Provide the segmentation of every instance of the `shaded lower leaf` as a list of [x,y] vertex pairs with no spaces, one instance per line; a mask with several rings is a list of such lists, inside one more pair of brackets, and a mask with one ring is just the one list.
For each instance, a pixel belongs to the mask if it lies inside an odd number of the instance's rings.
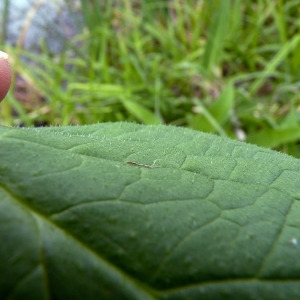
[[299,161],[292,157],[259,147],[191,130],[166,126],[144,126],[126,123],[109,123],[75,127],[29,128],[25,129],[0,127],[0,274],[0,298],[28,299],[241,299],[297,298],[300,294],[300,278],[299,244],[300,234],[299,207],[300,190]]

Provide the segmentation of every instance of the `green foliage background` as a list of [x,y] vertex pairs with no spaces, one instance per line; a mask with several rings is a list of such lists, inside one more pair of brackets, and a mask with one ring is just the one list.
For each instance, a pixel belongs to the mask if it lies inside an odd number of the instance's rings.
[[[145,1],[117,0],[113,1],[81,0],[81,7],[75,7],[73,1],[65,1],[68,7],[81,13],[84,19],[82,30],[71,40],[67,41],[65,50],[57,55],[51,54],[45,42],[41,41],[42,54],[38,55],[24,51],[21,42],[26,35],[26,26],[20,34],[20,41],[14,48],[3,44],[3,49],[10,54],[14,71],[23,77],[34,92],[29,101],[21,103],[12,92],[1,105],[1,124],[6,125],[53,125],[86,124],[111,121],[134,121],[146,124],[173,124],[241,139],[260,145],[277,149],[299,157],[299,145],[300,61],[299,0],[289,1],[242,0],[223,1],[217,0],[205,1],[201,0]],[[29,59],[25,64],[21,57]]]

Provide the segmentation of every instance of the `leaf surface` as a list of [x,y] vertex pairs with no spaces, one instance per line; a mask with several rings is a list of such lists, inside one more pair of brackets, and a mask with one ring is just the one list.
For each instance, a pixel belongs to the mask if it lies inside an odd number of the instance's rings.
[[0,299],[273,299],[300,298],[300,218],[300,191],[299,160],[267,149],[196,131],[168,126],[145,126],[127,123],[108,123],[85,126],[38,128],[0,128]]

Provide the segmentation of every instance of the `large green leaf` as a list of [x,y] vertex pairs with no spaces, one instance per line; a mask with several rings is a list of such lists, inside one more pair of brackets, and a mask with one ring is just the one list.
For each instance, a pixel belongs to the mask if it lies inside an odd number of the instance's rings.
[[299,299],[300,295],[300,186],[299,160],[267,149],[191,130],[166,126],[144,126],[126,123],[109,123],[77,127],[29,128],[25,129],[0,127],[0,299],[232,299]]

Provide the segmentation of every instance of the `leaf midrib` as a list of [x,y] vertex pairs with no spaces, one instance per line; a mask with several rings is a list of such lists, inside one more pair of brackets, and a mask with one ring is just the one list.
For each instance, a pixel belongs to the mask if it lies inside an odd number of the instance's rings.
[[[52,220],[46,216],[35,210],[26,203],[23,202],[20,198],[15,195],[1,184],[0,186],[10,197],[14,201],[19,205],[32,214],[34,220],[40,220],[41,222],[50,223],[50,224],[70,238],[74,244],[82,249],[89,255],[95,257],[102,266],[101,270],[107,271],[111,274],[111,278],[117,277],[120,279],[114,282],[122,282],[121,286],[127,285],[126,286],[131,292],[132,299],[146,299],[152,300],[156,299],[150,293],[151,288],[147,286],[143,283],[131,277],[120,269],[105,259],[92,249],[69,232],[63,228],[59,226]],[[36,222],[40,232],[43,234],[43,230],[40,227],[39,222]],[[154,294],[154,292],[151,293]]]

